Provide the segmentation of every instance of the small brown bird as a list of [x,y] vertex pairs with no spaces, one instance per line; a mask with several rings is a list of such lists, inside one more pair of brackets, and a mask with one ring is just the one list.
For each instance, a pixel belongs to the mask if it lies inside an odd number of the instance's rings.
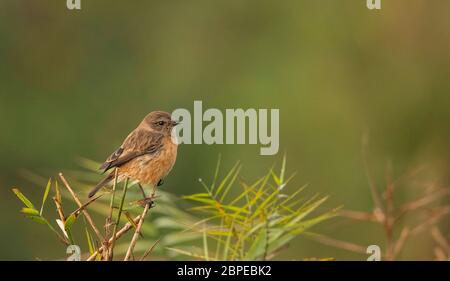
[[[150,184],[154,188],[162,183],[163,178],[170,172],[176,160],[177,152],[177,145],[172,139],[171,134],[172,128],[179,123],[172,120],[169,113],[161,111],[155,111],[148,114],[142,121],[137,128],[132,131],[126,138],[121,146],[101,165],[100,170],[107,171],[112,168],[118,167],[118,181],[122,181],[127,178],[139,184]],[[115,179],[115,173],[113,170],[109,175],[97,184],[89,193],[89,197],[94,196],[98,190]]]

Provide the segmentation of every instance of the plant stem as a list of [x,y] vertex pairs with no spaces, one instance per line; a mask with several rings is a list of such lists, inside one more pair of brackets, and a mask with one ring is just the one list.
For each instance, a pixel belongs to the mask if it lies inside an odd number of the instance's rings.
[[110,204],[109,214],[106,220],[105,225],[105,238],[103,244],[107,246],[110,250],[106,251],[108,252],[105,256],[105,260],[109,260],[112,259],[112,248],[109,248],[108,241],[110,238],[110,229],[112,222],[113,208],[114,210],[115,193],[117,184],[118,172],[118,168],[115,169],[115,174],[112,192]]
[[[60,177],[63,183],[68,190],[69,192],[72,196],[77,205],[81,208],[83,205],[76,194],[74,192],[61,172],[60,174],[59,172],[59,177]],[[92,228],[96,234],[99,240],[99,241],[103,241],[103,238],[97,227],[95,225],[91,217],[88,212],[84,209],[82,211],[87,220]]]
[[127,191],[129,179],[127,178],[126,178],[122,194],[122,196],[120,204],[116,221],[114,227],[112,238],[112,240],[109,247],[109,255],[108,259],[111,260],[113,259],[113,251],[115,244],[116,238],[116,234],[117,230],[120,220],[122,212],[125,199]]
[[[128,222],[118,231],[117,232],[114,236],[109,239],[108,243],[111,244],[113,240],[117,240],[130,230],[133,226],[134,225],[129,222]],[[106,248],[105,246],[101,246],[98,250],[93,253],[87,260],[87,261],[91,261],[95,260],[96,256],[104,251]],[[138,223],[141,217],[141,215],[139,215],[133,219],[134,223]]]
[[145,207],[137,226],[135,232],[131,241],[125,257],[124,260],[124,261],[128,261],[129,260],[131,256],[136,243],[138,238],[139,238],[141,228],[145,217],[150,207],[151,203],[150,201],[150,203],[146,203]]

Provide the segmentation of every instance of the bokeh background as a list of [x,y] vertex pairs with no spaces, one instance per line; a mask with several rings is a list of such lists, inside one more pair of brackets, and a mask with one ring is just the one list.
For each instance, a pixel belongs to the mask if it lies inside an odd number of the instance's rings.
[[[347,209],[371,211],[373,206],[361,153],[361,138],[368,136],[368,161],[380,189],[385,182],[386,165],[390,165],[395,178],[416,167],[426,165],[426,180],[445,186],[449,183],[450,145],[450,22],[448,1],[402,0],[382,1],[382,11],[368,11],[364,0],[246,1],[128,1],[82,0],[82,11],[67,11],[64,1],[2,0],[0,7],[0,260],[33,260],[37,256],[46,259],[64,256],[64,250],[45,229],[25,220],[19,212],[20,203],[10,191],[16,185],[38,202],[43,188],[27,179],[25,171],[33,171],[47,177],[54,176],[60,171],[78,168],[77,156],[103,161],[147,113],[154,110],[170,111],[181,107],[192,110],[194,100],[202,100],[204,108],[280,108],[280,153],[274,156],[259,156],[259,145],[185,145],[180,147],[177,163],[164,185],[167,190],[179,195],[202,191],[197,178],[211,179],[219,153],[227,169],[239,159],[244,166],[242,177],[251,181],[263,174],[273,165],[280,164],[283,154],[287,155],[289,172],[298,172],[291,190],[308,182],[307,194],[330,194],[329,207],[343,205]],[[337,220],[318,227],[320,231],[332,237],[365,245],[383,243],[382,230],[377,226],[342,223]],[[300,237],[278,258],[333,257],[340,259],[365,259],[366,255],[360,255],[326,246]],[[425,234],[408,241],[410,247],[400,259],[433,259],[433,240]],[[450,229],[448,217],[441,223],[442,232],[448,233]]]

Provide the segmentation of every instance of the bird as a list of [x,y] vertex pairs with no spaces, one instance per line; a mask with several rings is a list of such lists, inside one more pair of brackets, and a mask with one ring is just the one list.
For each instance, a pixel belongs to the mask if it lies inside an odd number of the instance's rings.
[[[172,137],[172,129],[179,123],[171,119],[171,114],[163,111],[153,111],[146,115],[140,123],[125,139],[120,147],[112,153],[99,168],[104,173],[117,167],[117,182],[123,181],[128,178],[132,182],[138,184],[144,195],[144,199],[146,199],[142,184],[152,186],[154,195],[156,186],[162,185],[163,180],[169,173],[176,162],[177,152],[177,142]],[[100,189],[115,180],[115,169],[114,169],[89,192],[89,198],[93,197]]]

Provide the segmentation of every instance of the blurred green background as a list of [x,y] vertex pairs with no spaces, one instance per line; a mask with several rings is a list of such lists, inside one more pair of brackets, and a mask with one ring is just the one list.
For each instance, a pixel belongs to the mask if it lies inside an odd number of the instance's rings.
[[[391,163],[395,177],[418,165],[427,165],[430,179],[444,185],[449,184],[450,136],[450,2],[417,0],[382,1],[382,11],[368,11],[364,0],[252,1],[223,0],[217,1],[82,1],[82,11],[67,11],[64,1],[2,0],[0,6],[0,260],[33,259],[37,256],[48,259],[64,256],[65,252],[45,228],[26,221],[19,212],[20,204],[9,189],[17,185],[33,199],[39,200],[43,187],[28,181],[21,171],[28,170],[50,177],[61,171],[78,168],[77,156],[103,161],[148,112],[155,110],[170,111],[182,107],[192,110],[194,100],[202,100],[204,108],[280,108],[280,153],[274,156],[259,156],[259,145],[184,145],[179,148],[178,161],[163,187],[178,195],[201,191],[198,178],[210,179],[219,153],[226,168],[239,159],[244,166],[242,177],[251,181],[279,162],[286,152],[289,172],[298,172],[291,190],[309,182],[308,194],[330,194],[329,208],[343,204],[348,209],[371,211],[373,207],[361,154],[361,140],[364,133],[369,135],[369,161],[380,187],[384,183],[386,163]],[[332,237],[366,245],[383,242],[380,228],[334,223],[325,223],[318,229]],[[366,259],[364,255],[350,253],[300,238],[278,258],[333,257],[340,259]],[[417,237],[416,247],[405,254],[404,259],[433,259],[432,242],[428,236]],[[447,217],[442,230],[450,231]]]

